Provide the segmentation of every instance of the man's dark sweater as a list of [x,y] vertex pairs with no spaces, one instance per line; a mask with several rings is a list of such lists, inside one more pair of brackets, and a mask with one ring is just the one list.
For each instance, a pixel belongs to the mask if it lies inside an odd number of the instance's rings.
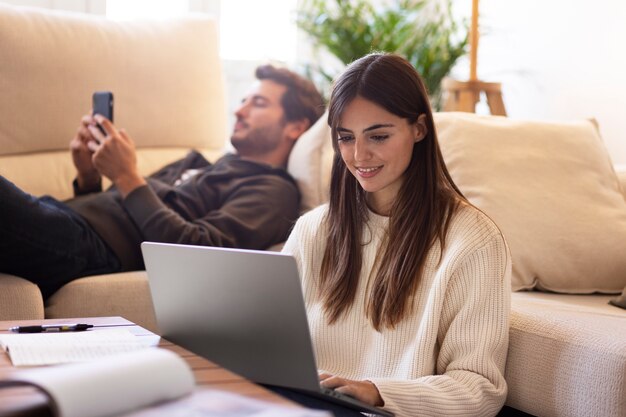
[[[243,159],[235,155],[226,155],[212,165],[198,152],[192,151],[184,158],[165,167],[147,178],[148,184],[134,190],[124,200],[114,186],[105,192],[80,195],[65,203],[85,219],[117,255],[125,271],[144,268],[139,245],[143,241],[151,241],[198,245],[262,249],[285,240],[298,215],[299,195],[295,182],[283,169]],[[199,173],[174,185],[188,169],[200,169]]]

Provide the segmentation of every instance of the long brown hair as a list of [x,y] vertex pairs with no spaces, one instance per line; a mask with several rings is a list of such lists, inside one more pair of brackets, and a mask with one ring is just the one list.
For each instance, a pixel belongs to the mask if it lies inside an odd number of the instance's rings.
[[346,106],[357,97],[365,98],[413,124],[422,113],[426,116],[427,136],[414,145],[410,163],[404,175],[404,181],[390,213],[387,234],[376,263],[378,269],[374,278],[366,308],[366,313],[372,324],[379,332],[382,327],[393,328],[413,309],[412,300],[422,273],[428,252],[438,239],[445,247],[445,237],[451,218],[461,201],[466,201],[448,173],[438,143],[432,113],[425,87],[417,71],[402,57],[392,54],[375,53],[363,57],[352,63],[334,83],[329,106],[328,122],[332,130],[334,157],[331,176],[329,209],[325,221],[329,234],[321,268],[321,294],[330,324],[335,322],[354,301],[362,264],[362,230],[368,219],[365,191],[344,164],[339,151],[337,129]]

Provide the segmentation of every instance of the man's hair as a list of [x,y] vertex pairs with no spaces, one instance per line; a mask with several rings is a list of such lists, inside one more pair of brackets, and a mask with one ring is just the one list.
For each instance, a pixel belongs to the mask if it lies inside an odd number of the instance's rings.
[[285,68],[280,68],[269,64],[257,67],[255,75],[258,80],[270,80],[286,87],[287,91],[283,95],[281,102],[285,115],[285,119],[290,122],[301,120],[306,118],[309,122],[310,127],[317,121],[324,111],[324,104],[322,96],[312,82],[296,73]]

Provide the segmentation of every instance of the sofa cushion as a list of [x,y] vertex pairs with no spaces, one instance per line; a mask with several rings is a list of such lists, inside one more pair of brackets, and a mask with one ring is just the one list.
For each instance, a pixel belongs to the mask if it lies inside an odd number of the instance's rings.
[[46,318],[98,317],[105,316],[121,316],[153,332],[158,332],[146,271],[135,271],[130,272],[86,277],[72,281],[64,286],[47,300],[45,310]]
[[33,283],[22,278],[7,274],[0,273],[0,320],[19,320],[44,319],[44,308],[42,295],[38,287]]
[[[78,126],[82,115],[90,112],[92,91],[111,90],[115,96],[115,124],[126,129],[136,142],[140,170],[144,175],[183,155],[189,148],[196,148],[213,158],[222,152],[226,138],[226,117],[224,89],[218,51],[216,23],[208,17],[190,17],[157,21],[118,22],[83,14],[4,5],[0,5],[0,75],[0,88],[2,95],[0,102],[0,173],[33,194],[51,194],[60,199],[71,196],[71,180],[75,173],[69,156],[68,145]],[[41,175],[41,168],[52,171],[50,176]]]
[[327,110],[313,126],[308,129],[296,142],[288,160],[288,172],[295,178],[301,193],[301,213],[322,204],[328,200],[328,191],[333,152],[330,128],[327,123],[328,115]]
[[626,283],[626,203],[610,159],[594,124],[590,121],[551,123],[519,121],[495,116],[481,116],[464,113],[438,113],[435,118],[443,154],[453,179],[468,199],[485,212],[500,226],[510,246],[513,262],[512,290],[535,288],[557,292],[580,293],[619,293]]
[[540,416],[609,416],[620,417],[626,415],[626,334],[625,330],[626,311],[608,304],[611,295],[575,295],[532,292],[512,293],[510,339],[505,375],[508,385],[507,405],[530,414]]

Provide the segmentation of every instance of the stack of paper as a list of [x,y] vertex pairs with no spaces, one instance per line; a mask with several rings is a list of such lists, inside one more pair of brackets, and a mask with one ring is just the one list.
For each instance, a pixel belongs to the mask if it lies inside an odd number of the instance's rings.
[[113,355],[95,361],[29,369],[13,372],[0,381],[0,388],[20,385],[33,385],[44,391],[50,399],[50,403],[54,416],[67,417],[100,417],[116,415],[153,404],[178,398],[192,392],[195,385],[193,373],[186,362],[175,353],[162,349],[150,349]]

